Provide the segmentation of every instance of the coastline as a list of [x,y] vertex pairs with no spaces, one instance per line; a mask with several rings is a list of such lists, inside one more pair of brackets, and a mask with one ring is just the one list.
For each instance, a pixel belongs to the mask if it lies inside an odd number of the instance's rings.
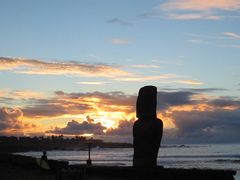
[[[50,162],[53,166],[52,171],[47,172],[42,170],[38,167],[36,163],[35,158],[25,156],[9,154],[10,153],[0,153],[0,170],[2,179],[17,180],[26,180],[31,179],[38,180],[42,179],[51,180],[56,179],[57,169],[61,169],[63,167],[62,169],[67,169],[67,173],[74,175],[74,172],[81,172],[78,170],[84,167],[85,179],[127,179],[147,175],[154,179],[160,179],[160,177],[164,177],[164,179],[175,178],[181,176],[185,179],[193,178],[198,180],[200,176],[205,177],[204,179],[218,179],[216,180],[225,179],[233,179],[234,171],[216,170],[185,169],[180,169],[157,167],[153,169],[140,168],[126,167],[110,166],[112,167],[100,166],[90,166],[88,167],[84,165],[68,165],[68,163],[61,161],[50,160]],[[206,178],[210,176],[212,178]]]

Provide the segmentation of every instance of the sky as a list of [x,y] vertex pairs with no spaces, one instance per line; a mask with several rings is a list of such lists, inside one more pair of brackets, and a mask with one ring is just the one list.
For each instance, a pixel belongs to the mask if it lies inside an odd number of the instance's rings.
[[136,120],[135,107],[138,90],[144,85],[155,85],[158,90],[158,102],[157,109],[158,117],[162,119],[164,124],[163,143],[240,143],[240,37],[240,0],[134,0],[123,0],[119,1],[107,0],[43,0],[39,1],[25,0],[0,0],[0,6],[0,118],[0,135],[15,136],[36,136],[61,135],[68,136],[83,135],[89,137],[98,138],[108,141],[132,142],[132,124]]

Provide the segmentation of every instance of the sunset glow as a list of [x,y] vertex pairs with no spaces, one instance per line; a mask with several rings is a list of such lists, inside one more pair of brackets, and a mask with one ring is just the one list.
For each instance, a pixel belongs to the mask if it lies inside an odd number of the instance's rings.
[[96,1],[40,1],[36,3],[24,0],[20,1],[14,0],[0,2],[0,18],[1,22],[0,37],[1,41],[0,56],[0,135],[15,136],[44,136],[59,135],[106,139],[110,141],[127,141],[132,142],[132,125],[137,120],[136,113],[136,101],[139,89],[146,85],[153,85],[157,87],[157,117],[163,120],[164,126],[163,141],[170,143],[182,141],[192,143],[209,141],[216,142],[223,137],[226,142],[239,142],[240,122],[240,67],[240,45],[239,16],[240,4],[238,0],[169,0],[157,1],[153,0],[143,1]]

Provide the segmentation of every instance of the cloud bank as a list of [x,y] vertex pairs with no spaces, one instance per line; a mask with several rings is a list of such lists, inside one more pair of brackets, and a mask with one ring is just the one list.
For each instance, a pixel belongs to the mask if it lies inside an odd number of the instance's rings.
[[[46,131],[47,133],[72,135],[87,134],[93,134],[93,136],[100,137],[104,139],[127,140],[131,142],[132,134],[132,126],[135,119],[135,105],[137,96],[128,94],[121,92],[102,92],[80,93],[68,93],[61,91],[57,91],[51,96],[39,99],[32,99],[28,101],[24,99],[26,105],[20,109],[10,111],[5,108],[1,109],[0,116],[0,121],[1,133],[8,132],[14,134],[14,131],[10,130],[27,128],[20,119],[26,118],[36,122],[42,118],[47,119],[50,126],[53,118],[55,122],[67,115],[70,119],[65,125],[50,127]],[[208,93],[223,90],[215,88],[207,88],[205,89],[169,89],[158,91],[157,98],[157,105],[158,117],[162,119],[164,123],[164,128],[163,143],[201,143],[224,142],[239,142],[240,112],[240,99],[236,97],[209,96]],[[90,118],[84,119],[87,115],[94,118]]]
[[72,135],[76,135],[89,134],[100,135],[104,133],[103,130],[107,129],[100,123],[93,123],[85,121],[84,121],[81,123],[75,120],[71,120],[73,121],[68,122],[66,126],[66,127],[61,128],[57,127],[56,126],[54,130],[47,131],[47,133],[62,134]]

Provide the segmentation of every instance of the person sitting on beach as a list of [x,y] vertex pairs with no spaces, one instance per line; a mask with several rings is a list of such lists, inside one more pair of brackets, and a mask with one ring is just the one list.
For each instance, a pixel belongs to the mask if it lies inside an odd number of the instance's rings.
[[136,112],[138,120],[134,122],[133,129],[133,143],[134,151],[133,162],[133,166],[149,167],[153,167],[157,165],[157,160],[158,152],[160,145],[162,137],[163,128],[163,124],[162,120],[158,119],[156,114],[157,96],[157,88],[154,86],[145,86],[140,89],[139,92],[136,105]]

